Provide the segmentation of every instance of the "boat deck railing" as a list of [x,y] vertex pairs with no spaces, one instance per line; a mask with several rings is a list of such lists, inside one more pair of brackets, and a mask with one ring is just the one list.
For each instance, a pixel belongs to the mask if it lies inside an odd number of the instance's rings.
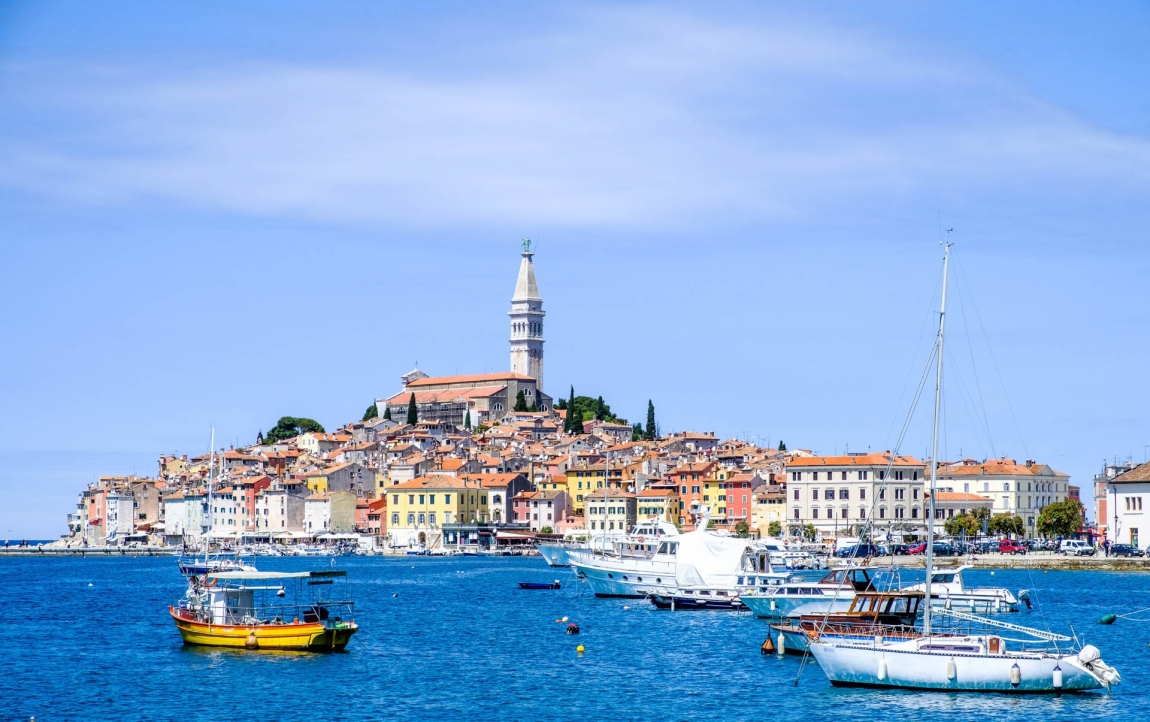
[[326,626],[354,621],[353,609],[355,604],[351,601],[338,600],[299,604],[263,605],[248,607],[228,607],[223,619],[219,620],[213,609],[205,605],[190,603],[186,598],[177,601],[174,605],[178,617],[191,621],[226,626],[238,626],[313,623],[322,622]]

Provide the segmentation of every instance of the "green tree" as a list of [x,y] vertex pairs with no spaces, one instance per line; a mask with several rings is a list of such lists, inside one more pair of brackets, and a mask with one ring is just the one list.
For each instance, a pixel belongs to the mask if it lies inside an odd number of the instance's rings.
[[373,403],[366,409],[362,417],[362,421],[367,421],[378,417],[378,409],[377,405]]
[[642,425],[637,422],[632,426],[632,441],[638,441],[644,439],[645,437]]
[[393,420],[390,407],[385,407],[384,419],[389,421]]
[[981,531],[981,522],[972,515],[968,514],[960,514],[946,520],[944,524],[944,528],[947,534],[951,536],[959,536],[964,533],[968,536],[973,536],[977,534]]
[[735,526],[735,535],[740,538],[746,538],[750,536],[750,528],[746,521],[739,521]]
[[780,522],[776,521],[771,521],[768,525],[768,535],[772,537],[778,537],[782,535],[782,526]]
[[472,427],[472,423],[470,411],[468,410],[465,415],[464,428],[470,431]]
[[418,413],[415,394],[411,392],[408,405],[406,423],[413,426],[418,423]]
[[785,452],[787,449],[786,445],[784,441],[780,439],[778,446],[778,451],[783,452]]
[[515,402],[512,410],[517,413],[522,412],[526,412],[528,409],[525,397],[524,390],[520,389],[517,393]]
[[1085,509],[1079,500],[1068,499],[1064,501],[1051,503],[1041,509],[1037,521],[1037,529],[1038,533],[1048,537],[1055,536],[1065,537],[1073,534],[1083,527],[1085,520]]
[[594,418],[600,421],[604,420],[607,414],[606,406],[601,395],[596,399],[593,412]]
[[567,409],[568,401],[565,399],[560,398],[555,402],[554,407],[557,410],[563,410]]
[[551,534],[553,533],[553,529],[549,526],[545,526],[540,529],[540,533],[543,534]]
[[818,536],[817,530],[812,523],[808,523],[802,526],[802,537],[813,542]]
[[264,438],[268,443],[274,443],[290,439],[305,433],[324,433],[324,427],[317,422],[309,418],[284,416],[280,418],[277,423]]
[[1026,526],[1021,516],[1009,513],[1003,513],[991,517],[988,524],[988,531],[993,534],[1013,535],[1020,536],[1025,534]]
[[655,440],[657,436],[657,431],[654,406],[652,401],[649,398],[647,413],[645,433],[647,440]]
[[[579,435],[585,433],[583,423],[583,418],[576,414],[571,419],[571,427],[570,434]],[[569,416],[573,414],[570,408],[567,412]]]
[[570,400],[565,403],[563,408],[566,410],[564,428],[564,432],[569,434],[572,433],[573,425],[573,420],[575,412],[574,407],[574,401],[575,397],[573,388],[573,384],[570,388]]

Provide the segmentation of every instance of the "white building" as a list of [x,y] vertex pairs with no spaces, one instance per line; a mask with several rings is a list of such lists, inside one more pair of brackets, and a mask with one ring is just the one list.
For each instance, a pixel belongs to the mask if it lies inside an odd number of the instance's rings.
[[105,495],[105,529],[106,543],[115,545],[134,532],[134,497],[129,490],[118,491],[112,490]]
[[202,537],[207,523],[205,509],[205,497],[197,492],[171,494],[164,499],[164,514],[165,534],[170,537],[182,537],[184,542],[191,544],[196,542]]
[[[935,495],[935,520],[934,529],[936,534],[944,536],[946,521],[951,518],[969,514],[973,515],[978,510],[983,509],[992,512],[993,502],[991,498],[968,492],[956,492],[948,488],[939,488]],[[928,491],[927,496],[928,502],[930,495]]]
[[889,453],[861,453],[842,456],[808,456],[792,458],[786,467],[788,516],[787,525],[792,531],[809,523],[824,537],[853,534],[872,517],[875,537],[885,535],[920,534],[925,532],[925,509],[924,476],[926,464],[912,457],[893,455]]
[[1110,480],[1107,485],[1108,503],[1111,514],[1111,525],[1107,532],[1107,539],[1113,543],[1124,543],[1144,549],[1150,548],[1150,523],[1150,517],[1145,516],[1150,513],[1150,463],[1144,463]]
[[1038,512],[1049,503],[1065,501],[1069,496],[1069,476],[1047,466],[1028,459],[1023,465],[1014,460],[1003,457],[984,461],[966,459],[958,463],[940,466],[938,473],[939,487],[949,487],[955,492],[975,493],[993,500],[991,512],[995,515],[1009,513],[1021,516],[1026,524],[1028,538],[1035,538]]

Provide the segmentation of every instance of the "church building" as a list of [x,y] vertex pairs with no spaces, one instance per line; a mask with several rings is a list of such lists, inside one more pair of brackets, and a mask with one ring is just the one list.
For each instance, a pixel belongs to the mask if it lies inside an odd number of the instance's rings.
[[536,280],[529,240],[524,240],[519,271],[510,311],[510,371],[497,373],[434,377],[416,369],[401,377],[403,389],[389,398],[376,401],[381,416],[389,410],[393,419],[401,422],[405,419],[411,395],[415,395],[419,420],[442,422],[461,428],[469,415],[472,426],[494,423],[513,410],[518,392],[522,390],[527,405],[539,411],[551,411],[553,399],[543,392],[543,304]]

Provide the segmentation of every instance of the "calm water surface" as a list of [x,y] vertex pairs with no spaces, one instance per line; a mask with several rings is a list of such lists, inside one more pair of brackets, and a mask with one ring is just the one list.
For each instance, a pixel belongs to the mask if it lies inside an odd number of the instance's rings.
[[[539,558],[453,559],[360,557],[335,560],[351,574],[360,630],[345,654],[319,654],[230,651],[185,648],[165,609],[184,589],[172,558],[108,559],[0,559],[0,638],[5,640],[0,719],[75,720],[552,720],[911,720],[1150,720],[1150,623],[1120,621],[1109,627],[1094,623],[1101,615],[1150,607],[1150,574],[1101,572],[968,572],[970,582],[1033,589],[1037,609],[1008,616],[1014,622],[1067,632],[1072,624],[1125,678],[1115,692],[1057,698],[833,689],[815,664],[809,662],[796,686],[799,659],[759,655],[767,624],[744,614],[716,612],[659,612],[640,600],[602,600],[584,593],[569,570],[552,570]],[[256,559],[265,570],[328,568],[327,558]],[[561,591],[519,591],[516,581],[564,581]],[[582,635],[566,635],[562,615],[581,623]]]

